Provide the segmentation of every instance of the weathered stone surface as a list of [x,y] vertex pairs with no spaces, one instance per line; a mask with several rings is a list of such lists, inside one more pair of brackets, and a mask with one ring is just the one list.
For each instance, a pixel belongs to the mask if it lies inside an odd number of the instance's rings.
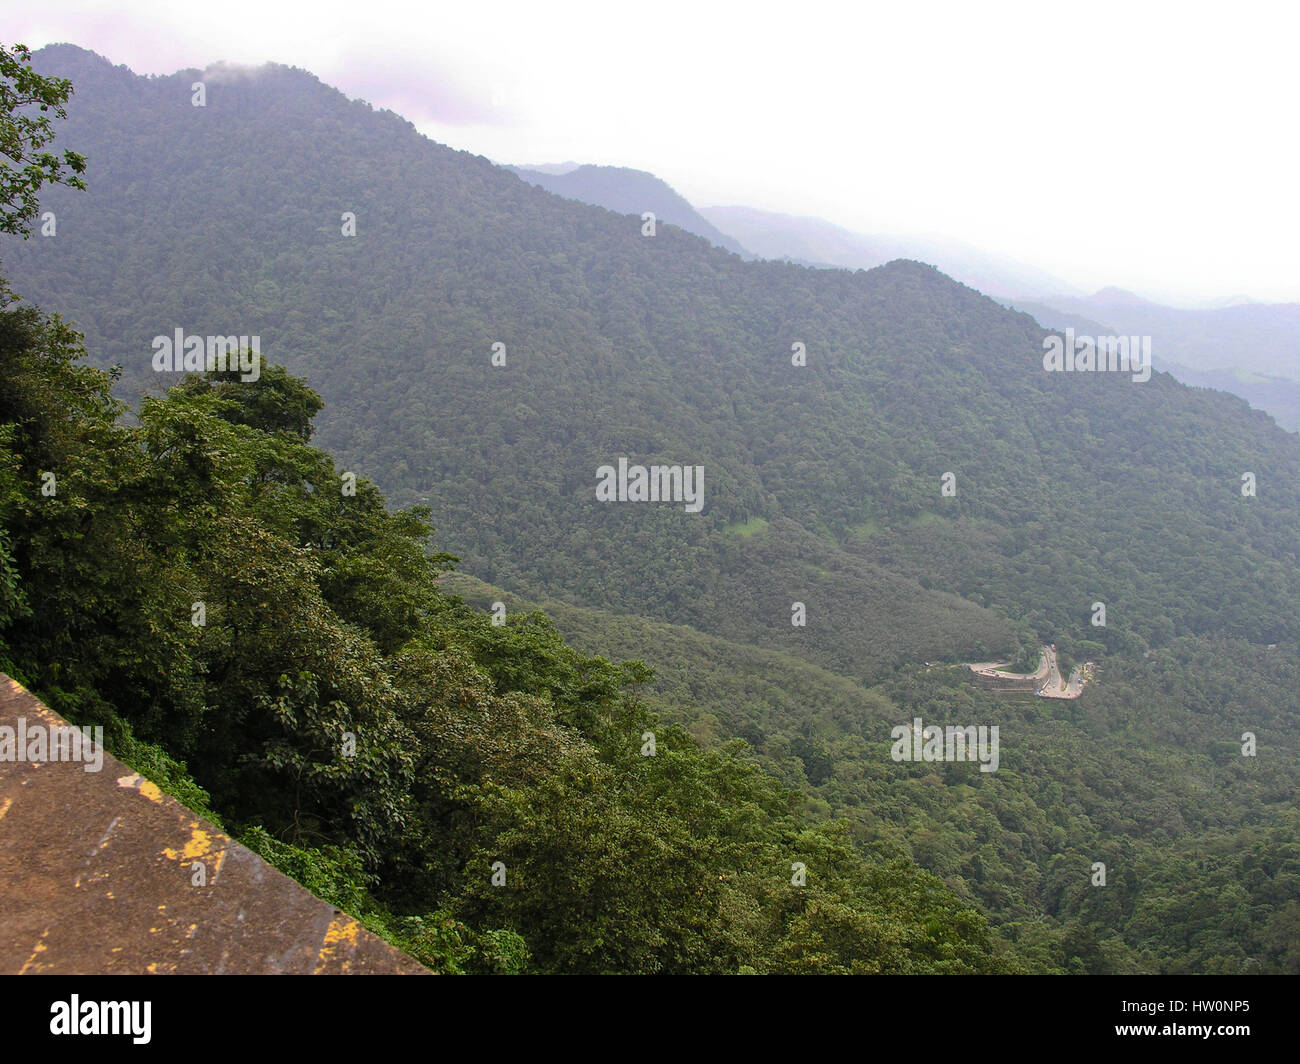
[[[122,974],[153,973],[427,974],[427,970],[205,822],[106,753],[99,772],[86,772],[83,761],[0,760],[0,973]],[[7,676],[0,674],[0,726],[63,727],[68,724]],[[203,863],[207,885],[195,886],[195,861]]]

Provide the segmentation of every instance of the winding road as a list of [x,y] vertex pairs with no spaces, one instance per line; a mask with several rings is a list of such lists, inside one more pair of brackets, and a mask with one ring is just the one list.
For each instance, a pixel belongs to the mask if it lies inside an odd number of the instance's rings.
[[1075,699],[1081,695],[1085,681],[1085,666],[1075,666],[1067,680],[1062,679],[1054,646],[1042,646],[1040,664],[1033,674],[1023,674],[1004,671],[1003,667],[1010,662],[987,662],[970,664],[969,668],[978,675],[994,680],[1033,681],[1035,694],[1040,697],[1064,699]]
[[1040,697],[1073,699],[1081,695],[1083,687],[1083,666],[1075,666],[1068,680],[1063,682],[1058,667],[1056,653],[1052,646],[1043,647],[1043,654],[1048,666],[1048,681],[1036,692]]

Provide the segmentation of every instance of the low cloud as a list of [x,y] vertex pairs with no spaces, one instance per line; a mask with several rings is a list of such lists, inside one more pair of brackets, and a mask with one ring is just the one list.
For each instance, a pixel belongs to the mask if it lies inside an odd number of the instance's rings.
[[320,75],[323,81],[334,85],[351,97],[360,97],[378,108],[389,108],[419,127],[429,122],[457,126],[510,124],[512,116],[508,107],[493,98],[493,85],[485,84],[471,88],[462,84],[432,56],[396,55],[371,50],[364,53],[352,53],[335,59]]

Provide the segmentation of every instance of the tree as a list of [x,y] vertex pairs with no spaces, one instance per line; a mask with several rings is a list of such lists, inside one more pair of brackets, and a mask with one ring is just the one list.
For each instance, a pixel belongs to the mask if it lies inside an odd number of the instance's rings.
[[58,119],[66,118],[65,104],[72,93],[72,85],[67,79],[42,77],[30,67],[31,52],[25,45],[17,44],[10,50],[0,46],[0,232],[28,237],[39,207],[37,195],[45,184],[61,184],[84,190],[86,186],[79,176],[86,168],[85,157],[66,149],[62,156],[43,150],[54,137],[50,112]]

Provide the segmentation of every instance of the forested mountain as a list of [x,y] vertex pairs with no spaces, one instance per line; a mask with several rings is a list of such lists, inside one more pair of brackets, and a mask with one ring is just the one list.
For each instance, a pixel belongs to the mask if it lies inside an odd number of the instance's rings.
[[800,218],[742,207],[695,208],[655,175],[623,168],[561,164],[552,170],[510,167],[518,175],[556,194],[623,213],[641,214],[645,210],[742,256],[781,259],[808,266],[870,269],[900,258],[924,261],[960,281],[1031,315],[1047,329],[1073,328],[1090,335],[1141,335],[1153,337],[1155,365],[1185,384],[1230,392],[1271,415],[1287,431],[1300,432],[1300,305],[1230,300],[1220,307],[1187,309],[1164,306],[1111,287],[1084,298],[1072,285],[1037,268],[939,237],[866,235],[843,229],[817,218]]
[[[80,364],[83,353],[70,329],[32,309],[14,309],[5,295],[0,335],[0,668],[36,687],[80,724],[103,726],[117,755],[321,895],[441,972],[962,972],[1019,970],[1021,964],[989,934],[984,917],[898,851],[863,856],[840,827],[814,824],[799,814],[797,796],[757,770],[743,743],[707,753],[678,728],[661,724],[629,691],[645,670],[575,653],[542,616],[520,614],[501,626],[435,587],[444,556],[427,553],[432,529],[421,509],[390,513],[372,484],[356,481],[308,442],[320,398],[276,366],[252,383],[231,374],[194,375],[142,408],[138,425],[124,425],[105,373]],[[790,868],[811,870],[811,882],[795,883]],[[55,491],[31,490],[53,473]]]
[[[585,165],[568,168],[561,165],[557,168],[530,168],[514,166],[508,168],[523,179],[557,195],[625,214],[641,216],[646,212],[653,212],[657,222],[667,222],[702,237],[714,244],[747,258],[753,257],[740,243],[723,233],[699,213],[691,204],[664,181],[652,174],[623,167]],[[558,168],[561,172],[547,172]]]
[[1152,336],[1154,363],[1189,385],[1220,389],[1245,398],[1252,406],[1270,413],[1287,431],[1300,432],[1300,304],[1265,304],[1246,302],[1216,308],[1182,309],[1153,303],[1118,289],[1105,289],[1085,299],[1053,294],[1035,301],[1011,300],[1013,307],[1026,311],[1048,328],[1064,328],[1082,317],[1098,324],[1090,332]]
[[[1300,379],[1265,375],[1238,368],[1194,369],[1158,354],[1157,337],[1152,337],[1152,365],[1191,387],[1210,388],[1244,398],[1253,408],[1267,412],[1285,431],[1300,432]],[[1036,320],[1054,329],[1073,328],[1076,334],[1097,337],[1117,334],[1117,328],[1078,313],[1056,310],[1044,303],[1028,303],[1020,305],[1008,302],[1008,306],[1031,313]],[[1226,348],[1223,357],[1231,357]]]
[[1300,431],[1300,305],[1236,302],[1217,308],[1185,309],[1159,305],[1113,287],[1083,298],[1071,285],[1040,270],[956,242],[919,236],[891,237],[855,233],[815,218],[798,218],[741,207],[713,207],[699,213],[764,258],[785,258],[808,265],[869,269],[900,257],[930,262],[957,279],[1031,315],[1047,329],[1073,328],[1090,335],[1151,335],[1155,365],[1184,383],[1230,392],[1271,415],[1288,431]]
[[[929,267],[904,260],[859,273],[744,260],[670,225],[643,237],[640,220],[553,196],[484,160],[428,142],[394,114],[372,112],[297,70],[209,71],[146,79],[63,45],[38,55],[39,66],[77,85],[61,137],[88,157],[88,192],[50,191],[57,235],[0,245],[0,266],[21,295],[67,316],[99,365],[120,364],[126,399],[176,383],[153,369],[155,336],[247,334],[324,397],[319,442],[400,506],[429,505],[442,549],[458,556],[475,603],[541,604],[586,653],[645,659],[662,677],[643,697],[712,749],[741,736],[768,770],[807,795],[810,812],[844,817],[856,853],[915,860],[991,918],[997,933],[961,963],[996,964],[1004,940],[1019,962],[1046,970],[1296,970],[1296,816],[1300,546],[1300,442],[1232,396],[1186,388],[1165,374],[1046,373],[1041,326]],[[1100,663],[1099,680],[1076,702],[996,701],[943,662],[1031,652],[1043,640]],[[889,727],[917,716],[939,723],[1002,723],[1005,748],[1001,770],[889,761]],[[703,505],[600,502],[598,469],[620,462],[703,467]],[[599,731],[619,700],[610,689],[600,711],[556,710],[606,761],[619,757]],[[531,691],[510,658],[482,697]],[[778,967],[771,938],[718,966]],[[1225,755],[1246,729],[1260,735],[1258,758]],[[1118,870],[1104,892],[1089,887],[1093,860]],[[384,597],[355,576],[353,611]],[[480,643],[497,629],[458,613]],[[205,107],[192,106],[193,82],[206,83]],[[517,926],[494,912],[485,928]]]
[[[434,503],[447,545],[470,571],[504,587],[543,588],[586,604],[637,612],[807,654],[866,676],[897,662],[1010,648],[1012,631],[990,609],[1043,636],[1097,634],[1115,650],[1190,632],[1222,632],[1264,643],[1294,638],[1300,454],[1293,442],[1232,398],[1185,390],[1164,375],[1136,384],[1128,375],[1044,373],[1041,328],[931,269],[904,262],[859,274],[742,261],[672,227],[649,239],[635,221],[545,194],[488,162],[427,142],[392,114],[375,114],[301,72],[273,67],[254,77],[212,76],[205,108],[190,105],[194,73],[143,80],[86,54],[63,49],[41,59],[82,86],[66,126],[98,181],[87,193],[51,192],[58,233],[12,249],[3,261],[23,295],[64,311],[100,358],[122,365],[127,389],[159,388],[151,343],[158,334],[259,334],[264,354],[305,375],[327,400],[319,438],[349,467],[375,480],[398,504]],[[704,507],[607,505],[596,498],[597,469],[618,460],[704,466]],[[1091,602],[1107,601],[1111,622],[1100,634],[1086,627]],[[791,601],[811,602],[807,630],[791,628]],[[1265,487],[1251,500],[1238,491],[1246,470]],[[342,213],[355,212],[357,236],[341,236]],[[1221,585],[1221,601],[1206,605],[1205,580]],[[792,366],[793,344],[805,344],[808,365]],[[955,497],[941,494],[943,473],[955,473]],[[493,344],[505,345],[506,366],[492,365]]]
[[1120,289],[1108,288],[1082,299],[1057,294],[1034,304],[1015,301],[1017,307],[1035,314],[1046,326],[1056,326],[1051,314],[1080,314],[1098,321],[1117,332],[1149,334],[1160,339],[1163,356],[1200,371],[1238,367],[1248,372],[1282,376],[1294,380],[1300,377],[1300,303],[1271,304],[1247,302],[1217,308],[1195,309],[1173,307],[1151,302]]
[[[522,177],[559,195],[626,213],[641,213],[638,204],[652,204],[657,216],[728,249],[751,257],[738,241],[748,241],[760,257],[787,260],[806,266],[870,269],[898,258],[919,259],[933,264],[956,279],[1033,315],[1040,324],[1052,329],[1072,328],[1089,335],[1132,334],[1153,335],[1161,353],[1153,364],[1185,384],[1228,392],[1267,412],[1287,431],[1300,432],[1300,324],[1293,305],[1266,306],[1247,300],[1228,300],[1223,306],[1189,311],[1161,306],[1116,289],[1106,289],[1085,299],[1072,294],[1073,286],[1041,270],[950,240],[923,236],[892,237],[854,233],[816,218],[800,218],[742,207],[712,207],[697,211],[654,175],[619,168],[557,164],[552,167],[510,168]],[[1249,367],[1280,364],[1286,375],[1271,375]],[[1100,314],[1113,324],[1097,323],[1079,312]],[[1182,356],[1201,368],[1181,363]]]
[[1197,370],[1165,360],[1154,360],[1156,367],[1165,369],[1179,380],[1191,386],[1209,388],[1232,393],[1245,399],[1252,407],[1268,412],[1284,430],[1300,433],[1300,376],[1282,377],[1257,373],[1235,367],[1210,370]]

